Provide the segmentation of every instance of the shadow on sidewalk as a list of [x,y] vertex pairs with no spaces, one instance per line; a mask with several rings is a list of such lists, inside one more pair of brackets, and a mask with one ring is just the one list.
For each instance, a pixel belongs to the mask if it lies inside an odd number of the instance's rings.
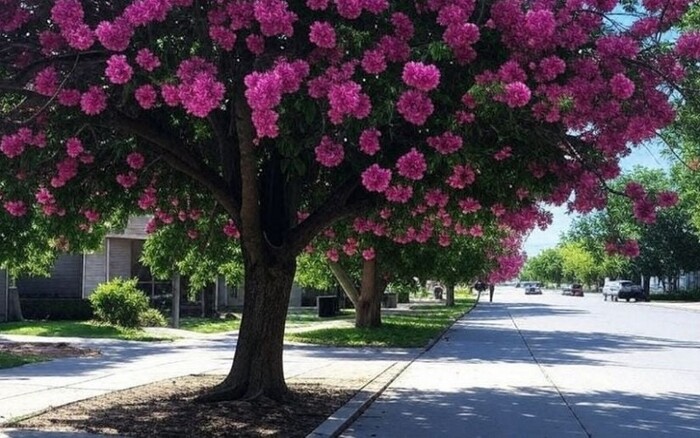
[[[453,392],[437,392],[413,391],[397,389],[391,391],[373,405],[375,411],[392,413],[384,417],[371,417],[355,426],[345,437],[369,437],[382,422],[382,430],[392,430],[385,427],[390,423],[394,423],[399,437],[462,437],[466,436],[497,437],[585,436],[581,427],[555,392],[530,387],[501,389],[476,388]],[[593,437],[700,437],[700,395],[672,393],[650,396],[613,391],[566,394],[566,399]],[[444,415],[436,414],[435,409],[442,411]]]

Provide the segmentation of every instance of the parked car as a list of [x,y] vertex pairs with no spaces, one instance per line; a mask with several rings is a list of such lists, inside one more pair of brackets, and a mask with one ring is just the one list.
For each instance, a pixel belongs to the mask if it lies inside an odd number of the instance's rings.
[[542,294],[542,291],[539,283],[529,283],[525,285],[525,293],[526,295],[537,294]]
[[644,292],[643,288],[639,285],[637,285],[628,280],[619,280],[615,281],[607,281],[603,288],[603,295],[606,302],[609,296],[612,301],[617,301],[620,299],[624,299],[628,302],[632,297],[637,301],[649,301],[649,297]]
[[564,286],[566,287],[562,288],[562,295],[564,295],[569,296],[573,294],[571,286]]

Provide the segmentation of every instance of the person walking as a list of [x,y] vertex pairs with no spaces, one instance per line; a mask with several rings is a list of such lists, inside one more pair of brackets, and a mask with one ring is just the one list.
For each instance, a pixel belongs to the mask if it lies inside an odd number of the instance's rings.
[[482,292],[486,289],[487,285],[480,279],[475,283],[474,288],[474,289],[478,291],[478,296],[477,301],[479,297],[480,299],[481,292]]
[[492,302],[493,298],[494,291],[495,289],[495,285],[492,283],[490,283],[488,287],[489,287],[489,302]]

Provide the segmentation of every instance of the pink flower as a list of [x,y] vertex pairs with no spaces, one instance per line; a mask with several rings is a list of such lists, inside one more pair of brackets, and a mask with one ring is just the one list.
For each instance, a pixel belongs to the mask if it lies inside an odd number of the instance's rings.
[[339,258],[339,254],[337,249],[333,248],[331,249],[329,249],[326,253],[326,257],[333,262],[338,262]]
[[84,217],[85,216],[89,223],[93,223],[97,222],[100,218],[100,213],[94,210],[88,209],[83,212]]
[[179,94],[179,88],[175,85],[169,84],[165,84],[161,86],[161,95],[164,101],[168,106],[173,107],[180,105]]
[[223,230],[224,234],[230,238],[234,238],[237,239],[240,237],[240,233],[233,220],[229,219],[229,221],[224,225]]
[[53,66],[49,66],[39,72],[36,76],[34,80],[34,88],[37,93],[46,96],[51,96],[58,90],[59,82],[59,78],[57,73]]
[[130,167],[135,170],[138,170],[144,167],[145,162],[145,158],[141,153],[137,152],[132,152],[127,156],[126,161],[129,166]]
[[479,225],[474,225],[469,229],[468,233],[473,237],[480,237],[484,235],[483,228]]
[[456,165],[453,167],[453,171],[451,175],[447,180],[447,184],[451,187],[457,189],[462,189],[469,185],[471,185],[475,180],[476,175],[472,168],[468,165]]
[[251,34],[246,39],[246,46],[253,54],[257,55],[261,55],[265,50],[265,41],[263,37],[259,35]]
[[140,106],[144,109],[150,109],[154,107],[157,100],[157,93],[154,87],[150,84],[146,84],[141,86],[137,88],[134,94],[136,99]]
[[90,27],[85,24],[80,24],[62,32],[62,35],[71,47],[83,51],[89,49],[94,43],[94,35]]
[[128,174],[121,174],[117,175],[116,180],[123,188],[127,189],[132,187],[138,182],[138,178],[135,173],[130,171]]
[[136,62],[140,67],[149,72],[153,71],[161,65],[160,59],[149,49],[145,48],[138,51],[136,58]]
[[402,79],[405,84],[421,91],[427,92],[434,89],[438,86],[440,79],[440,72],[436,66],[432,65],[428,65],[418,62],[409,62],[404,65],[402,76]]
[[331,49],[336,46],[336,33],[331,23],[315,21],[310,27],[309,40],[319,47],[324,48]]
[[73,158],[77,158],[84,150],[82,142],[77,138],[73,137],[66,140],[66,148],[68,156]]
[[494,154],[494,159],[498,161],[502,161],[512,156],[512,148],[509,146],[505,146]]
[[474,198],[469,197],[459,201],[458,204],[462,212],[462,213],[466,214],[473,213],[481,209],[480,203]]
[[88,115],[95,115],[99,114],[107,108],[107,95],[101,87],[97,86],[91,86],[88,91],[82,94],[80,102],[81,110]]
[[656,220],[656,216],[655,205],[651,201],[646,198],[635,200],[633,207],[633,213],[635,218],[639,221],[646,224],[653,224]]
[[12,135],[3,135],[0,141],[0,150],[3,154],[9,158],[13,158],[18,156],[22,154],[25,150],[26,142],[20,135],[16,134]]
[[657,194],[656,199],[657,205],[663,208],[667,208],[675,206],[678,202],[679,198],[677,193],[669,191],[662,191]]
[[362,132],[359,140],[360,150],[366,154],[372,156],[376,154],[380,149],[380,143],[379,139],[381,136],[381,132],[374,128],[370,128],[372,129],[367,129]]
[[632,181],[627,183],[625,187],[624,193],[632,199],[635,200],[641,200],[646,196],[646,192],[644,188],[640,183]]
[[625,256],[629,258],[633,258],[638,257],[640,253],[640,249],[637,240],[628,240],[624,242],[618,249],[621,255]]
[[133,29],[126,19],[120,18],[112,22],[103,21],[96,27],[95,34],[102,45],[109,50],[118,52],[122,52],[128,48],[131,39],[133,35]]
[[397,161],[397,168],[400,175],[408,179],[415,180],[422,180],[427,169],[427,164],[424,155],[413,147],[409,152],[402,156]]
[[231,51],[234,49],[237,38],[236,34],[228,28],[223,26],[210,26],[209,31],[209,35],[212,40],[217,44],[225,51]]
[[125,84],[130,80],[133,74],[133,69],[128,63],[125,55],[112,55],[107,61],[107,66],[105,73],[111,83],[118,84]]
[[492,212],[494,216],[499,217],[503,216],[506,212],[505,208],[502,204],[499,203],[495,204],[491,207],[491,212]]
[[179,99],[189,114],[202,118],[205,117],[212,111],[219,106],[224,97],[225,89],[223,84],[215,79],[213,75],[207,72],[200,72],[190,81],[185,80],[179,89]]
[[398,203],[403,204],[409,201],[413,194],[413,190],[411,186],[399,185],[394,185],[396,186],[391,186],[385,190],[384,194],[387,200],[394,203]]
[[377,164],[373,164],[362,173],[361,177],[363,186],[370,192],[384,192],[390,185],[392,174],[391,170],[382,168]]
[[461,137],[452,133],[448,131],[444,133],[439,136],[428,137],[427,142],[430,146],[440,153],[444,155],[453,153],[457,151],[462,148],[463,142]]
[[27,207],[23,201],[5,201],[4,206],[5,210],[12,216],[19,217],[24,216],[27,212]]
[[316,160],[322,165],[329,168],[336,167],[341,164],[344,158],[344,150],[342,145],[335,143],[327,136],[323,136],[320,143],[315,149]]
[[375,249],[371,247],[362,251],[362,256],[364,260],[369,261],[373,260],[376,256]]
[[306,0],[306,4],[309,9],[317,11],[319,10],[323,10],[327,9],[329,2],[329,0]]
[[700,31],[695,30],[682,34],[677,40],[675,49],[676,53],[682,56],[697,60],[700,59]]
[[54,5],[51,10],[51,15],[52,21],[62,28],[69,28],[79,23],[82,23],[84,19],[84,13],[81,2],[78,0],[56,0]]
[[635,86],[634,82],[621,73],[617,73],[611,78],[610,83],[611,92],[616,99],[624,100],[628,99],[633,95],[635,90]]
[[362,60],[361,65],[364,71],[370,74],[379,74],[385,71],[387,67],[387,65],[384,53],[380,50],[367,50],[364,54]]
[[531,93],[529,88],[525,84],[521,82],[514,82],[506,85],[504,90],[505,96],[504,95],[505,101],[509,107],[514,108],[525,106],[529,101],[531,97]]
[[419,126],[423,125],[434,111],[434,107],[429,97],[425,94],[419,91],[414,90],[410,90],[403,93],[399,98],[397,105],[397,109],[404,119],[411,123]]

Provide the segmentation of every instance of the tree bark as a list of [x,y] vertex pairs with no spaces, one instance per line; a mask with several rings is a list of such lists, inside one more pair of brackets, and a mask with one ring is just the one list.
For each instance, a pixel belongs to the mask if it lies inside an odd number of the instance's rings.
[[452,283],[446,283],[446,306],[449,307],[455,306],[455,285]]
[[280,401],[285,399],[288,393],[283,370],[283,342],[285,322],[290,294],[296,267],[293,257],[289,262],[267,266],[260,264],[249,265],[246,259],[246,269],[243,319],[241,323],[233,364],[228,376],[210,393],[199,398],[201,402],[214,402],[241,399],[253,399],[261,396]]
[[376,258],[371,260],[364,260],[363,265],[362,278],[360,294],[355,315],[355,326],[358,328],[375,328],[381,326],[381,300],[383,289],[378,281],[377,268],[377,263]]
[[19,322],[24,321],[19,296],[18,289],[15,287],[9,287],[8,290],[8,322]]
[[328,263],[331,270],[334,276],[339,283],[342,289],[353,305],[357,308],[359,304],[360,293],[356,289],[355,285],[350,277],[341,266],[337,263],[329,260]]
[[171,315],[171,326],[174,328],[179,328],[180,320],[181,281],[180,273],[175,273],[172,278],[172,292]]

